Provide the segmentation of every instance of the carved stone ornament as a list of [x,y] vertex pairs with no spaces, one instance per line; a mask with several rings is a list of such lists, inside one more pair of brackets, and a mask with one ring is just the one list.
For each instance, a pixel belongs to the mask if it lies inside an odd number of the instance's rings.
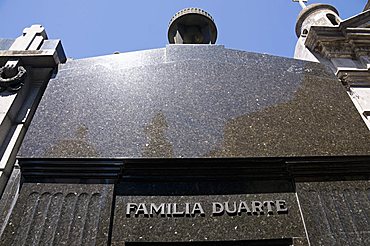
[[18,71],[16,75],[11,77],[9,77],[5,76],[5,70],[7,69],[5,66],[0,68],[0,92],[7,90],[11,92],[13,92],[17,91],[23,86],[25,77],[27,72],[25,68],[21,66],[18,66],[17,71]]

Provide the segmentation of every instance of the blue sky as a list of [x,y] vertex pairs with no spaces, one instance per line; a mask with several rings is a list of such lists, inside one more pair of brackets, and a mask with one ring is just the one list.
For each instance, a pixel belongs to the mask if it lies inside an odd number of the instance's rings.
[[[298,3],[294,3],[290,0],[134,0],[107,0],[103,1],[87,0],[0,0],[0,38],[14,38],[20,35],[24,27],[34,24],[40,24],[44,25],[50,39],[61,39],[65,50],[68,57],[79,58],[110,54],[116,51],[123,52],[164,47],[167,43],[167,29],[169,20],[178,10],[188,7],[199,7],[207,11],[214,17],[218,30],[218,37],[217,44],[222,44],[229,48],[289,57],[293,56],[296,39],[294,30],[297,16],[301,9]],[[368,0],[327,0],[323,1],[309,0],[310,4],[319,2],[331,4],[337,8],[342,20],[360,13]]]

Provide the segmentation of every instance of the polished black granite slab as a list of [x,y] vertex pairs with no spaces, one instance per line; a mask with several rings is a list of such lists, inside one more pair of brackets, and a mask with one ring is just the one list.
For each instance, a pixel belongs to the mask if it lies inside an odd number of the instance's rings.
[[15,168],[12,172],[1,196],[0,203],[0,239],[11,213],[14,203],[15,202],[18,195],[19,187],[21,178],[21,174],[20,169]]
[[[128,182],[124,179],[116,184],[115,191],[116,196],[112,232],[112,245],[120,245],[134,243],[172,242],[181,243],[192,242],[213,243],[220,246],[222,241],[227,245],[233,241],[240,241],[240,245],[268,245],[270,239],[273,245],[278,245],[279,238],[288,245],[287,240],[306,239],[303,222],[300,215],[300,210],[291,180],[265,180],[260,179],[250,180],[236,177],[228,180],[217,178],[207,181],[203,178],[195,178],[179,181],[171,181],[167,178],[159,182],[145,181]],[[284,200],[285,211],[278,211],[277,200]],[[138,204],[145,204],[148,213],[141,211],[136,214]],[[161,211],[150,213],[152,204],[158,207],[162,205]],[[193,208],[197,202],[204,213],[198,211],[193,213]],[[254,211],[253,203],[262,205],[262,211]],[[270,209],[266,206],[266,201],[272,201]],[[253,244],[253,240],[262,240],[257,244]],[[213,203],[217,203],[215,208]]]
[[158,157],[162,158],[201,157],[260,157],[307,156],[370,155],[370,134],[342,85],[326,67],[320,64],[285,58],[226,49],[222,46],[200,45],[170,45],[162,49],[152,50],[70,61],[60,67],[57,77],[50,81],[22,145],[20,157],[47,158],[94,157],[125,158]]
[[114,243],[111,245],[116,246],[171,246],[288,246],[292,245],[293,241],[294,240],[284,240],[278,239],[276,240],[248,240],[228,241],[224,241],[220,242],[220,241],[198,242],[162,242],[158,243],[152,242],[138,242],[118,243]]
[[288,246],[292,245],[297,246],[304,246],[296,240],[288,239],[289,240],[281,239],[277,239],[275,240],[248,240],[226,241],[218,241],[196,242],[162,242],[158,243],[152,242],[135,242],[121,243],[121,242],[111,244],[114,246]]
[[336,182],[308,182],[296,184],[298,196],[308,235],[311,245],[370,245],[370,181],[340,181]]
[[89,184],[62,184],[40,183],[25,183],[22,187],[14,208],[0,240],[2,245],[108,245],[109,230],[111,210],[113,199],[113,185]]
[[[186,196],[117,196],[115,206],[112,240],[113,245],[120,245],[124,242],[185,242],[248,240],[284,239],[301,238],[305,238],[305,233],[299,210],[298,202],[294,193],[274,193],[272,194],[254,194],[232,195]],[[264,213],[254,212],[251,206],[252,202],[256,201],[262,204],[266,201],[274,201],[277,200],[284,200],[286,205],[287,212],[281,213],[277,213],[275,207],[273,207],[274,212],[270,213],[264,208]],[[127,211],[128,207],[141,204],[145,204],[149,214],[151,202],[157,206],[164,205],[165,207],[163,215],[154,213],[150,215],[143,213],[136,215],[134,208],[129,214]],[[168,215],[167,209],[175,203],[177,207],[177,212],[184,212],[187,202],[191,213],[198,202],[204,213],[184,214],[186,215]],[[241,213],[226,213],[226,206],[228,206],[230,212],[237,211],[241,202],[245,202],[252,212],[248,213],[245,211]],[[217,203],[225,205],[225,212],[221,214],[213,214],[213,203]]]

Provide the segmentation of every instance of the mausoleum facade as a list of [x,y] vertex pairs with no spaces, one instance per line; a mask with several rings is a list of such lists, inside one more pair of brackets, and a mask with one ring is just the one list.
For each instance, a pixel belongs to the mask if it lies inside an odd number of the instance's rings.
[[0,137],[1,163],[0,238],[3,245],[227,245],[370,245],[370,140],[369,121],[370,113],[369,33],[370,9],[346,20],[341,20],[337,9],[328,5],[310,5],[299,14],[296,31],[298,37],[295,59],[230,49],[216,43],[217,28],[211,15],[203,10],[192,8],[179,11],[170,22],[168,36],[169,44],[162,48],[72,60],[66,59],[60,40],[49,40],[43,27],[35,25],[25,29],[23,35],[16,39],[0,39],[0,93],[1,113]]

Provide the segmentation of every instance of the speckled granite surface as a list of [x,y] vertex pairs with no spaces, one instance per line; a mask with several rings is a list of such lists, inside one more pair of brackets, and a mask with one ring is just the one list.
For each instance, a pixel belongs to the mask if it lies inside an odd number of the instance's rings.
[[[273,194],[256,194],[204,196],[117,196],[116,199],[112,239],[112,243],[127,242],[160,242],[213,241],[244,240],[257,240],[300,237],[304,238],[305,234],[296,197],[294,193],[275,193]],[[238,207],[241,201],[245,201],[250,206],[251,201],[273,201],[279,199],[285,199],[289,211],[285,214],[268,214],[265,209],[265,214],[248,214],[244,212],[240,214],[229,215],[225,212],[222,216],[212,215],[212,202],[228,203],[231,211]],[[178,206],[178,211],[184,211],[184,203],[189,203],[191,212],[195,203],[199,203],[202,207],[204,211],[204,215],[198,214],[191,216],[163,216],[155,214],[147,217],[142,214],[136,217],[133,211],[128,218],[126,210],[128,203],[142,203],[146,204],[149,211],[149,204],[153,203],[158,206],[162,203],[176,203]],[[234,208],[234,201],[236,205]]]
[[341,84],[324,65],[291,59],[226,49],[222,46],[195,46],[171,45],[166,48],[71,61],[61,66],[57,78],[51,79],[21,148],[20,156],[37,158],[52,157],[120,157],[124,158],[157,157],[171,158],[188,157],[245,157],[366,155],[370,154],[370,133],[361,119]]
[[297,183],[297,192],[311,245],[370,245],[370,181],[341,181],[339,182],[313,182]]
[[[305,228],[312,244],[348,244],[350,236],[358,243],[367,242],[368,182],[294,182],[288,171],[298,175],[321,175],[321,166],[311,164],[320,160],[325,165],[325,157],[339,155],[328,164],[343,176],[358,174],[342,167],[347,163],[352,167],[367,171],[365,161],[336,163],[343,156],[370,155],[370,134],[342,85],[327,68],[320,64],[226,49],[222,46],[196,45],[171,45],[166,48],[69,61],[60,67],[57,77],[50,81],[22,145],[19,160],[25,175],[46,174],[55,175],[56,170],[77,176],[78,171],[69,170],[68,161],[82,157],[117,159],[122,162],[120,169],[110,170],[117,179],[115,184],[68,184],[68,177],[61,183],[24,183],[1,240],[6,243],[33,244],[43,243],[66,244],[104,244],[120,245],[144,242],[207,242],[245,240],[269,240],[264,242],[291,244],[287,240],[297,245],[308,245]],[[183,157],[195,158],[210,157],[218,158],[239,157],[270,157],[281,161],[272,162],[265,168],[266,163],[255,162],[261,169],[251,169],[256,180],[250,181],[251,176],[229,177],[229,181],[211,179],[197,183],[192,178],[188,183],[177,180],[166,183],[161,175],[175,172],[166,171],[151,169],[154,159],[147,165],[138,165],[133,158],[179,158]],[[127,216],[127,203],[162,204],[201,204],[206,213],[187,216]],[[226,214],[216,217],[212,212],[214,202],[233,204],[273,201],[284,200],[289,208],[288,213]],[[279,158],[273,157],[314,157],[307,164],[293,159]],[[93,168],[83,170],[90,171],[97,177],[106,167],[99,165]],[[124,177],[135,179],[135,175],[148,180],[139,182],[127,181]],[[63,158],[48,166],[49,158]],[[178,159],[165,159],[178,165],[182,165]],[[150,181],[150,176],[158,176],[156,183]],[[258,176],[267,171],[273,176]]]
[[1,245],[107,245],[108,240],[110,216],[113,196],[113,185],[105,185],[91,184],[87,185],[79,184],[55,184],[25,183],[22,188],[19,197],[5,229],[1,237]]

